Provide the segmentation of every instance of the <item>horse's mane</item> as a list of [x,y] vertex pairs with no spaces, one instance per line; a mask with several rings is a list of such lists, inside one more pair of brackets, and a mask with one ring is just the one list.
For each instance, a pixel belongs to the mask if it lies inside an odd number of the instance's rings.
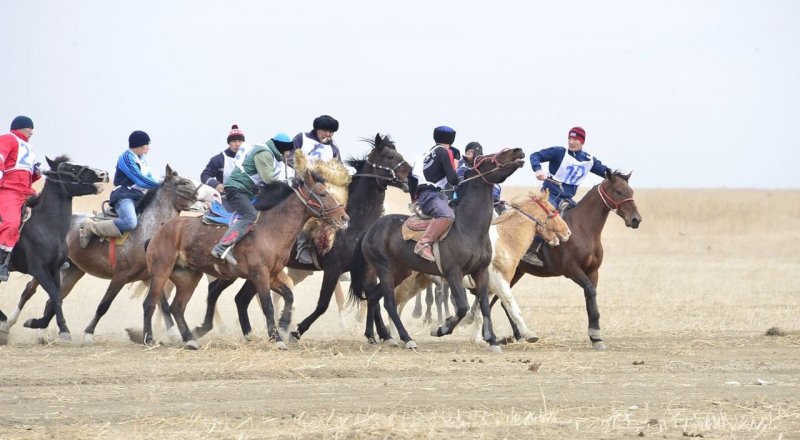
[[[65,163],[70,161],[69,155],[63,154],[65,155],[58,155],[55,159],[51,160],[48,159],[51,171],[57,171],[60,164]],[[25,207],[33,208],[39,204],[40,200],[40,192],[27,198],[25,202]]]
[[532,203],[537,199],[546,203],[549,201],[545,198],[543,193],[528,192],[528,194],[514,197],[509,204],[512,208],[505,211],[497,218],[492,221],[492,224],[497,224],[502,223],[511,218],[520,214],[514,207],[524,208]]
[[287,198],[293,192],[291,187],[286,181],[273,181],[260,189],[253,206],[258,210],[263,211],[271,209]]
[[[356,170],[360,170],[366,163],[367,158],[368,154],[364,154],[363,156],[357,157],[350,156],[346,161],[345,159],[345,163]],[[391,149],[396,151],[396,147],[393,140],[391,139],[389,135],[383,136],[383,146]],[[365,138],[360,138],[359,140],[366,142],[374,148],[375,146],[375,139]]]
[[141,214],[152,204],[156,197],[157,193],[161,190],[162,186],[161,185],[154,190],[147,191],[143,197],[136,204],[135,209],[137,214]]
[[69,162],[70,160],[69,156],[67,155],[59,155],[49,163],[53,164],[52,165],[50,169],[54,171],[58,169],[58,166],[62,163]]

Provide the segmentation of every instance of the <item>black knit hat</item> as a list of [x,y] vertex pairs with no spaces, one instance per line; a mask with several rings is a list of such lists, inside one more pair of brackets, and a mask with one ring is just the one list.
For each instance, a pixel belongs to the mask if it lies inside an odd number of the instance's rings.
[[245,141],[245,137],[244,134],[239,128],[237,124],[233,124],[231,127],[231,131],[230,131],[226,142],[229,143],[235,140],[239,140],[243,142]]
[[323,115],[314,119],[313,124],[313,130],[328,130],[334,132],[338,131],[339,125],[338,121],[332,117],[328,115]]
[[33,129],[34,127],[33,122],[30,117],[24,116],[18,116],[13,119],[11,125],[10,130],[18,130],[28,128]]
[[449,127],[445,126],[439,126],[434,129],[433,135],[434,141],[438,143],[452,145],[455,139],[456,131]]
[[136,130],[131,133],[129,137],[129,148],[135,148],[150,144],[150,138],[148,134],[144,131]]

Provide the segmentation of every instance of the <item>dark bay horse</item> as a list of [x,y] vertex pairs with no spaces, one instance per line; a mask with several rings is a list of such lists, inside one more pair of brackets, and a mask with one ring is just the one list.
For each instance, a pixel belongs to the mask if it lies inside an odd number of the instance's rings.
[[[125,284],[137,281],[147,281],[149,277],[145,260],[144,244],[166,220],[178,216],[181,211],[187,210],[198,200],[207,202],[220,201],[219,193],[215,189],[180,176],[167,164],[164,179],[156,190],[150,191],[136,204],[139,220],[136,228],[130,232],[123,243],[118,245],[113,241],[93,239],[85,249],[79,245],[79,233],[80,225],[87,214],[76,214],[72,216],[72,221],[67,238],[70,266],[62,271],[63,297],[68,296],[77,282],[87,273],[96,277],[111,280],[93,318],[84,331],[84,342],[92,343],[96,326]],[[47,329],[53,315],[52,305],[48,303],[41,318],[27,320],[24,325],[30,328]],[[25,288],[15,313],[19,311],[36,290],[37,283],[33,281]],[[172,328],[172,320],[164,297],[162,308],[168,329]]]
[[[603,249],[601,239],[601,234],[610,212],[614,212],[624,220],[626,226],[636,230],[642,221],[633,197],[633,191],[628,183],[630,175],[617,172],[607,174],[602,182],[591,189],[574,208],[566,210],[563,217],[573,233],[570,240],[554,248],[543,247],[544,267],[535,267],[523,261],[519,263],[511,283],[512,287],[526,273],[541,277],[565,276],[583,288],[588,318],[588,333],[594,349],[606,349],[600,333],[599,314],[596,300],[599,269],[603,260]],[[512,327],[517,337],[517,330],[512,321]]]
[[[154,343],[151,322],[156,300],[164,295],[164,286],[169,279],[176,285],[176,293],[170,309],[176,321],[186,347],[196,349],[197,343],[184,318],[185,307],[199,281],[204,273],[223,279],[245,278],[255,285],[262,308],[267,320],[270,334],[277,342],[278,348],[287,348],[275,328],[272,302],[269,296],[271,283],[285,267],[292,246],[306,221],[313,216],[326,219],[339,228],[346,228],[349,220],[344,208],[328,191],[323,181],[307,171],[303,177],[296,176],[292,181],[291,186],[283,182],[273,183],[286,189],[275,205],[263,206],[257,203],[256,208],[263,210],[252,231],[232,249],[238,265],[233,266],[211,256],[210,250],[224,233],[225,228],[205,225],[200,218],[178,217],[166,222],[156,233],[150,242],[146,252],[146,259],[151,278],[148,295],[144,302],[144,343],[150,345]],[[286,301],[290,311],[291,301],[287,297]]]
[[[11,255],[11,269],[20,272],[32,275],[44,288],[48,294],[56,317],[61,339],[70,341],[71,337],[62,310],[62,299],[60,269],[67,259],[67,247],[66,238],[69,228],[72,209],[72,198],[78,196],[96,194],[102,191],[102,184],[109,181],[107,172],[97,169],[70,163],[68,157],[60,156],[53,160],[47,159],[50,170],[44,172],[46,179],[43,189],[37,199],[32,203],[31,216],[22,229],[20,238]],[[0,312],[0,343],[5,343],[10,324],[5,315]]]
[[[456,314],[432,333],[435,337],[450,334],[469,309],[463,282],[464,275],[471,275],[476,284],[476,289],[486,315],[490,313],[488,297],[488,268],[491,262],[492,250],[488,232],[493,212],[492,185],[503,181],[524,164],[524,154],[520,148],[504,150],[498,153],[477,157],[458,188],[458,201],[455,206],[455,222],[447,235],[439,244],[442,270],[434,263],[421,258],[413,252],[415,242],[403,240],[401,228],[408,215],[390,215],[382,217],[364,235],[351,270],[351,298],[368,299],[367,323],[365,335],[370,342],[374,342],[373,323],[378,327],[379,336],[386,341],[391,339],[382,322],[378,301],[383,298],[385,307],[406,348],[415,348],[416,344],[405,329],[398,314],[394,294],[395,286],[399,284],[414,271],[434,275],[443,275],[447,281],[455,298]],[[485,316],[483,336],[495,352],[499,350],[491,324],[491,317]]]
[[[346,211],[350,218],[350,224],[347,229],[338,231],[332,248],[324,255],[317,255],[324,274],[317,305],[314,311],[298,325],[296,331],[291,335],[298,340],[328,308],[338,279],[345,272],[350,270],[353,253],[358,240],[365,232],[382,214],[387,186],[394,186],[408,192],[407,182],[411,167],[397,151],[395,145],[389,136],[376,135],[374,141],[367,140],[373,147],[364,159],[351,159],[346,162],[356,170],[348,189],[348,200]],[[247,282],[236,297],[239,319],[243,334],[247,337],[252,330],[246,309],[257,291],[251,282]],[[217,299],[224,288],[233,282],[226,280],[220,280],[209,286],[209,293],[207,310],[203,326],[195,328],[195,333],[198,337],[208,332],[212,327],[213,312]],[[320,270],[314,266],[299,263],[296,258],[296,247],[293,246],[287,267],[312,271]]]

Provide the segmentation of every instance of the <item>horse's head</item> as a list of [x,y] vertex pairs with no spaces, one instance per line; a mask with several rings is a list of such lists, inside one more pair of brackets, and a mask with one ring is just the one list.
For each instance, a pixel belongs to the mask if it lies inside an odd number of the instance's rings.
[[605,180],[598,185],[598,191],[602,200],[608,209],[614,212],[624,219],[626,226],[634,229],[638,228],[641,221],[641,217],[633,197],[633,191],[628,183],[631,173],[624,174],[618,171],[610,172],[606,173]]
[[408,178],[412,168],[404,159],[402,155],[397,151],[394,143],[388,135],[382,137],[379,132],[373,140],[366,139],[373,147],[367,156],[361,174],[369,175],[376,178],[380,182],[400,188],[405,192],[409,192],[408,182]]
[[330,222],[338,229],[347,229],[349,222],[349,216],[346,214],[344,205],[340,204],[336,198],[329,192],[324,180],[307,169],[302,180],[296,178],[293,187],[300,198],[314,216]]
[[501,183],[518,169],[524,165],[524,152],[519,148],[504,149],[499,152],[494,154],[478,156],[474,158],[473,165],[465,174],[465,179],[478,175],[488,184],[497,184]]
[[197,195],[198,186],[193,180],[179,176],[168,164],[165,170],[165,177],[161,184],[161,189],[166,190],[172,196],[171,200],[176,209],[183,211],[189,210],[198,200]]
[[108,172],[102,170],[82,165],[71,164],[68,157],[62,155],[53,160],[46,157],[50,170],[43,173],[49,180],[59,184],[69,196],[79,196],[93,194],[97,194],[103,191],[104,186],[103,183],[109,182]]
[[564,220],[559,214],[558,210],[548,201],[549,193],[546,191],[542,193],[530,193],[526,196],[515,198],[512,202],[512,208],[520,212],[531,220],[536,224],[536,234],[541,238],[550,246],[556,246],[569,240],[571,233],[569,227]]

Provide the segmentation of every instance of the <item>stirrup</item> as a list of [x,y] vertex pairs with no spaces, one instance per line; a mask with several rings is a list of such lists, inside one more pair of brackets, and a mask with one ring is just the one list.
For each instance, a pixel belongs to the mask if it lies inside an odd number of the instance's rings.
[[423,254],[425,249],[428,248],[431,250],[431,254],[433,257],[433,251],[432,247],[433,243],[425,243],[420,246],[420,242],[419,244],[418,242],[413,251],[414,253],[422,258],[427,261],[431,262],[435,262],[435,257],[434,257],[430,259],[424,256]]
[[543,261],[539,257],[536,251],[532,251],[526,253],[521,260],[533,266],[538,267],[543,267],[544,265]]

